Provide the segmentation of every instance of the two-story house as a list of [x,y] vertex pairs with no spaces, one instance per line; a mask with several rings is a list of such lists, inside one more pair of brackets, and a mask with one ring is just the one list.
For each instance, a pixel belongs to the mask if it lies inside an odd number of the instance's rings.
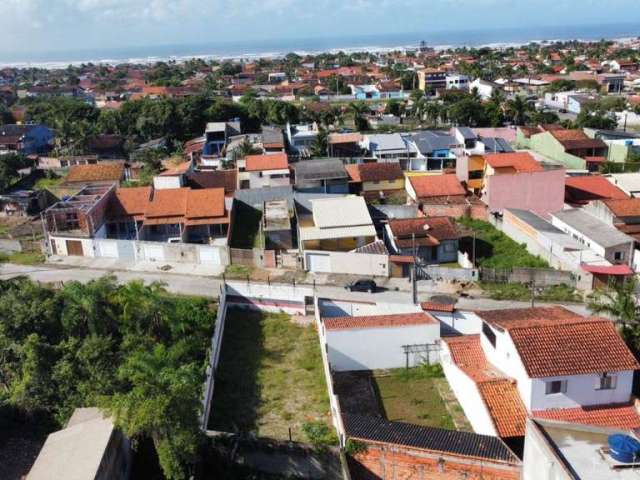
[[247,184],[249,188],[276,187],[290,185],[288,157],[286,153],[273,153],[275,154],[255,155],[250,155],[245,158],[246,165],[245,170],[241,175],[248,175],[248,179],[241,178],[241,188],[246,188]]
[[352,193],[358,193],[368,199],[384,199],[390,197],[402,199],[406,199],[405,180],[403,171],[398,163],[366,163],[362,164],[352,164],[345,167],[350,178],[350,182],[353,188]]
[[36,125],[32,124],[28,125],[8,124],[0,125],[0,155],[7,153],[14,153],[26,155],[46,153],[52,145],[54,134],[49,128],[43,125]]
[[457,262],[458,256],[458,245],[460,234],[456,225],[449,217],[424,217],[409,219],[391,219],[385,227],[385,238],[396,255],[416,257],[421,265]]
[[483,321],[481,334],[444,339],[442,363],[446,376],[475,432],[499,436],[515,444],[524,436],[526,417],[550,418],[578,423],[612,427],[629,426],[640,427],[640,417],[632,400],[633,374],[640,366],[619,335],[613,322],[603,318],[587,318],[561,307],[517,309],[476,312]]

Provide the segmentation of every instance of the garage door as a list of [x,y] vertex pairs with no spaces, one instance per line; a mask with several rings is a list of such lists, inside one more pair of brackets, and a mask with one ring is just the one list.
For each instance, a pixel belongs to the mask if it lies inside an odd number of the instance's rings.
[[143,249],[144,253],[144,259],[151,261],[164,261],[164,250],[163,245],[144,245]]
[[319,254],[315,254],[307,253],[307,267],[309,271],[321,273],[331,273],[330,257],[329,255]]
[[199,250],[200,263],[208,265],[220,265],[221,261],[220,260],[220,253],[218,248],[210,247],[200,247]]
[[81,241],[73,240],[67,240],[66,243],[67,250],[67,254],[71,256],[83,256],[83,252],[82,243]]
[[118,258],[118,247],[116,241],[111,241],[101,240],[98,245],[98,256],[102,257],[113,258]]

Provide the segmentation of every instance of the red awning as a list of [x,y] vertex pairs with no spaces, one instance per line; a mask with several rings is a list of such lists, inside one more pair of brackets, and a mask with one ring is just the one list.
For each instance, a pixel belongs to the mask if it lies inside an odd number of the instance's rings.
[[627,265],[614,265],[608,266],[592,265],[582,264],[581,268],[587,272],[594,274],[611,275],[626,276],[634,274],[633,270]]

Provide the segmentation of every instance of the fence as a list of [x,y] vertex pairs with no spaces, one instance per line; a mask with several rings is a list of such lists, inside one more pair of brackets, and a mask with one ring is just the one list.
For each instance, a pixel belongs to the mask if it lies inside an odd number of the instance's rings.
[[327,343],[320,315],[320,310],[317,296],[314,300],[316,326],[318,333],[320,344],[321,353],[325,378],[328,390],[331,411],[333,423],[338,435],[340,446],[343,447],[346,445],[346,430],[343,423],[339,397],[335,394],[332,375],[327,352]]
[[307,300],[313,297],[314,293],[313,288],[309,287],[287,284],[264,284],[236,281],[226,283],[227,304],[266,311],[278,312],[283,311],[287,313],[305,315],[307,310]]
[[492,283],[533,283],[537,286],[542,287],[561,285],[564,284],[572,287],[576,287],[576,277],[573,273],[565,271],[550,269],[524,268],[503,269],[481,268],[479,277],[481,281]]
[[206,431],[210,414],[211,405],[213,397],[216,373],[220,357],[227,309],[226,292],[225,286],[221,286],[217,316],[211,343],[211,348],[209,361],[206,372],[206,379],[204,387],[203,404],[203,412],[200,421],[202,430]]
[[478,280],[478,269],[454,268],[441,267],[437,265],[430,265],[421,268],[423,274],[422,276],[429,280],[441,280],[450,281],[473,282]]
[[110,258],[133,263],[140,261],[169,262],[189,264],[216,265],[223,266],[229,264],[229,255],[227,246],[216,246],[180,243],[172,244],[161,242],[148,242],[132,240],[121,240],[97,238],[93,239],[81,239],[70,237],[55,237],[51,236],[50,241],[53,254],[65,256],[70,255],[78,255],[88,257]]
[[277,261],[276,252],[272,250],[254,249],[244,249],[230,248],[230,258],[231,264],[250,266],[261,268],[277,268]]

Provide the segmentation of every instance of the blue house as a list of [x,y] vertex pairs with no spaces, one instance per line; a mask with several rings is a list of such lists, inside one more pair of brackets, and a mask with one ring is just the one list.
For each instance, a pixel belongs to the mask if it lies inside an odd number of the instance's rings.
[[26,124],[28,125],[12,124],[0,125],[0,154],[9,153],[17,153],[25,155],[40,154],[47,153],[51,148],[54,136],[53,131],[44,125]]
[[407,170],[414,171],[419,171],[442,170],[445,168],[455,168],[456,155],[453,149],[460,145],[455,137],[447,132],[437,131],[422,131],[409,137],[418,153],[416,157],[411,159]]
[[381,94],[377,86],[373,85],[350,85],[351,91],[354,96],[356,100],[380,100]]

